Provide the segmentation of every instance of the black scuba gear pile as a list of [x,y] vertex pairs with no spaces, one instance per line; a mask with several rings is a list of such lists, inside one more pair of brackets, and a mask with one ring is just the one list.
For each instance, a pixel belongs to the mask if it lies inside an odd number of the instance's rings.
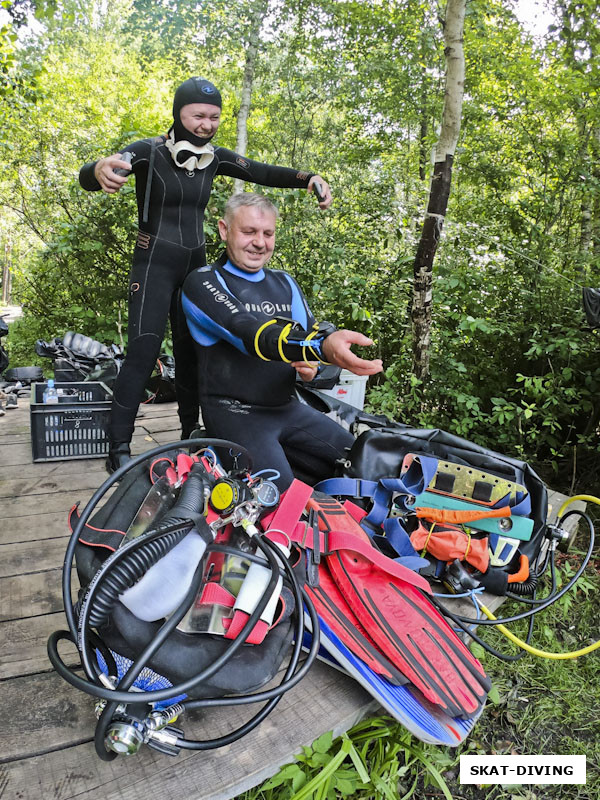
[[[124,360],[123,350],[116,344],[106,345],[83,334],[68,331],[61,337],[55,337],[48,342],[41,340],[36,340],[35,349],[37,354],[52,361],[55,381],[62,382],[100,381],[112,390]],[[175,401],[175,366],[173,357],[165,353],[160,353],[154,369],[146,384],[146,403],[156,403],[171,402]],[[37,368],[40,374],[35,379],[43,380],[42,370]]]
[[[252,730],[274,708],[282,694],[298,682],[308,670],[318,651],[318,619],[279,546],[263,538],[252,524],[275,504],[279,495],[274,483],[249,475],[249,468],[223,471],[214,452],[224,448],[237,465],[240,457],[249,463],[248,454],[232,442],[208,439],[182,441],[182,446],[196,445],[202,449],[192,456],[172,444],[161,446],[119,468],[96,492],[80,516],[76,506],[70,512],[72,531],[63,574],[63,595],[69,631],[56,631],[48,641],[48,653],[55,668],[68,683],[99,699],[95,746],[102,760],[136,752],[143,743],[174,756],[183,748],[204,750],[229,744]],[[232,733],[215,739],[189,741],[170,723],[187,708],[265,702],[255,715]],[[65,664],[57,648],[61,640],[76,642],[84,670],[84,678]],[[316,638],[304,663],[299,662],[304,635],[304,605],[308,611]],[[81,587],[77,603],[73,604],[70,586],[74,558]],[[290,660],[273,688],[257,691],[276,676],[286,655]],[[132,600],[129,595],[149,580],[150,586],[142,600]],[[92,512],[118,480],[120,485],[98,512]],[[181,548],[195,540],[195,554],[188,549],[181,559]],[[149,608],[159,594],[164,604],[157,610]],[[187,580],[179,575],[187,565]]]
[[[120,468],[95,494],[81,514],[71,509],[72,536],[65,559],[63,593],[69,630],[54,633],[47,646],[52,663],[66,681],[101,700],[95,742],[98,755],[105,760],[138,750],[142,743],[174,756],[182,749],[208,749],[228,744],[253,729],[306,673],[319,648],[371,692],[389,711],[423,741],[455,746],[469,734],[485,702],[490,680],[439,611],[485,646],[467,625],[487,622],[463,618],[444,607],[423,576],[457,594],[488,590],[513,597],[532,595],[532,609],[514,618],[533,617],[571,587],[587,563],[559,593],[554,580],[548,596],[535,600],[537,586],[551,557],[547,555],[564,535],[560,526],[546,526],[547,496],[543,483],[528,465],[436,429],[417,429],[363,413],[329,397],[306,392],[304,400],[339,418],[358,435],[337,476],[313,487],[296,479],[282,496],[269,478],[238,464],[248,453],[230,441],[196,439],[160,447]],[[186,709],[264,701],[266,705],[239,729],[220,739],[191,742],[171,722]],[[85,674],[83,678],[64,664],[56,646],[63,638],[77,643]],[[260,689],[276,675],[290,649],[293,653],[281,683],[273,689]],[[304,640],[305,614],[307,629],[313,632],[308,660],[300,667],[298,659]],[[75,606],[70,592],[73,557],[81,587]],[[449,558],[438,548],[446,536],[459,551]],[[119,486],[98,512],[94,509],[119,479]],[[228,473],[221,465],[221,458],[234,465]],[[184,449],[192,444],[199,449],[192,456]]]

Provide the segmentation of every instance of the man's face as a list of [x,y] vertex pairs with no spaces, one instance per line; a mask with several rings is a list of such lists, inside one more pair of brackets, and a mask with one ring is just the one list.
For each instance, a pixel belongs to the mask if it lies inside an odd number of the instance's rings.
[[221,119],[221,109],[219,106],[201,103],[192,103],[182,107],[180,111],[180,119],[184,128],[198,137],[207,139],[213,137],[219,126]]
[[232,219],[228,223],[224,219],[219,220],[219,231],[221,238],[226,244],[227,253],[231,261],[242,270],[252,273],[258,272],[270,259],[273,253],[275,240],[276,217],[274,213],[259,208],[255,206],[241,206],[236,211]]

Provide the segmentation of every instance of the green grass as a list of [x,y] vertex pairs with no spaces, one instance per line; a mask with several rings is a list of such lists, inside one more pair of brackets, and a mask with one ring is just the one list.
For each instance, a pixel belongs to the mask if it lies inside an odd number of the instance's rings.
[[[485,710],[468,740],[457,749],[423,745],[394,720],[385,716],[366,719],[335,741],[329,733],[321,737],[297,759],[259,787],[240,796],[239,800],[397,800],[445,798],[464,800],[600,800],[600,650],[574,660],[548,660],[527,655],[517,662],[505,663],[476,648],[494,685]],[[583,754],[587,756],[587,785],[461,786],[458,781],[460,754]],[[532,644],[540,649],[557,652],[577,650],[599,639],[600,558],[593,560],[573,591],[538,616]],[[508,655],[518,651],[498,630],[478,628],[485,641]],[[559,581],[566,581],[576,568],[580,554],[572,553],[559,569]],[[517,635],[525,639],[527,623],[523,620],[508,626]],[[501,608],[503,616],[521,609],[506,602]]]

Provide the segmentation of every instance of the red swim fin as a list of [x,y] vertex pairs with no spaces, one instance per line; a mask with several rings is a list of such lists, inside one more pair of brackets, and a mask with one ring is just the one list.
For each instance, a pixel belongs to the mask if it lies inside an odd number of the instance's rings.
[[[366,634],[389,661],[432,702],[439,706],[451,717],[468,717],[478,712],[490,688],[490,682],[478,661],[427,598],[422,589],[423,578],[409,570],[399,570],[395,561],[391,572],[374,562],[381,562],[381,554],[377,551],[373,562],[364,547],[366,535],[356,523],[334,499],[313,496],[308,505],[317,511],[320,531],[333,532],[329,539],[334,541],[339,530],[344,532],[343,542],[348,545],[327,554],[326,559],[333,580]],[[357,550],[352,549],[352,538],[357,542]]]
[[432,702],[437,704],[450,716],[468,717],[476,713],[491,687],[481,666],[437,610],[418,589],[407,583],[383,573],[360,555],[346,551],[339,551],[326,558],[333,578],[361,624],[378,647],[417,688]]
[[306,583],[304,588],[311,599],[319,616],[351,652],[365,662],[369,668],[392,683],[398,685],[407,684],[408,680],[383,654],[368,636],[351,610],[330,574],[326,564],[323,560],[319,566],[319,585],[312,587]]

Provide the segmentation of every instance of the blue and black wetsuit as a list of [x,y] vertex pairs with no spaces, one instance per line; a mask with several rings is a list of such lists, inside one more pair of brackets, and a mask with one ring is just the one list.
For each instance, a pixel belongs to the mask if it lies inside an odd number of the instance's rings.
[[[224,175],[267,186],[287,188],[306,188],[313,173],[253,161],[223,147],[214,147],[213,161],[204,168],[188,171],[176,166],[165,144],[166,136],[135,142],[121,150],[132,154],[132,171],[136,178],[139,231],[134,253],[129,289],[128,345],[126,358],[119,374],[114,391],[109,436],[112,442],[130,442],[138,407],[144,396],[144,389],[159,354],[168,316],[171,320],[176,371],[176,390],[183,433],[189,433],[197,424],[199,401],[194,348],[181,309],[179,290],[188,274],[194,269],[205,264],[204,211],[208,202],[214,177]],[[93,191],[101,188],[94,175],[95,162],[82,166],[79,177],[82,188]]]
[[265,268],[256,273],[246,273],[224,258],[217,264],[193,271],[186,280],[183,289],[183,307],[192,336],[196,343],[202,416],[208,435],[233,440],[246,447],[252,455],[254,470],[273,468],[280,472],[278,483],[281,489],[286,489],[294,478],[290,464],[317,479],[332,476],[335,460],[343,456],[354,440],[352,435],[327,416],[296,400],[294,389],[297,371],[286,362],[319,359],[321,341],[314,327],[315,320],[296,281],[286,272]]

